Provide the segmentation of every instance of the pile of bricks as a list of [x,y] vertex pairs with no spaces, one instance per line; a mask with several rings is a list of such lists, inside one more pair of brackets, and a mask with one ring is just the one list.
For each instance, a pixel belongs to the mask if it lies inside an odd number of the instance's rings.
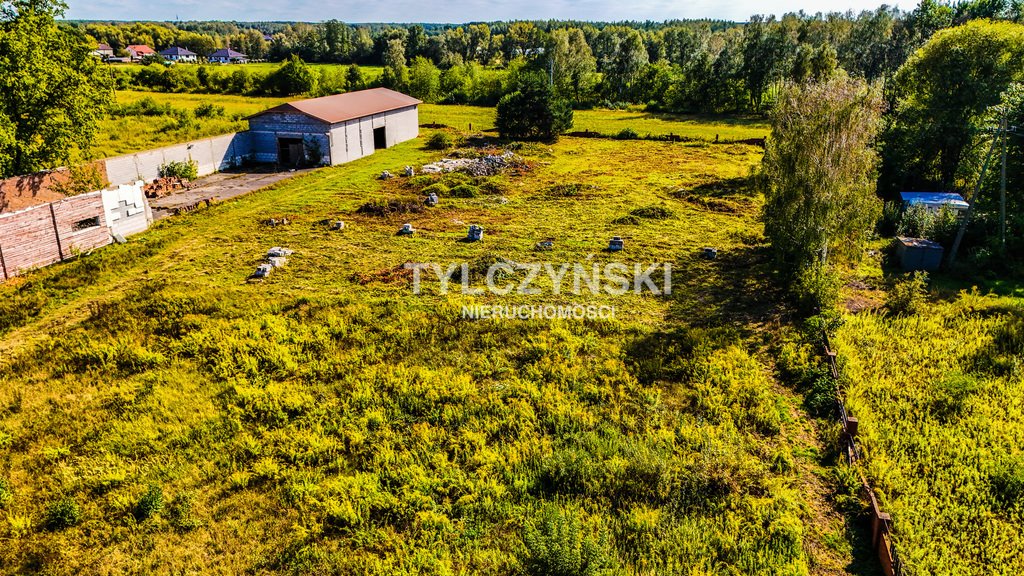
[[155,179],[152,183],[144,186],[144,192],[147,198],[159,198],[180,190],[187,190],[192,189],[195,185],[188,180],[177,177],[165,177]]

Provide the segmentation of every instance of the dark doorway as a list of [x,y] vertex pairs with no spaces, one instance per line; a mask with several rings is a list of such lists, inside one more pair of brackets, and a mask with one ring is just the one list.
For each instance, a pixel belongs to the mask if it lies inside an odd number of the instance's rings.
[[278,138],[278,163],[284,167],[297,167],[304,164],[305,156],[303,142],[301,138]]
[[376,150],[383,149],[387,148],[386,129],[385,127],[382,127],[373,129],[374,137],[374,149]]

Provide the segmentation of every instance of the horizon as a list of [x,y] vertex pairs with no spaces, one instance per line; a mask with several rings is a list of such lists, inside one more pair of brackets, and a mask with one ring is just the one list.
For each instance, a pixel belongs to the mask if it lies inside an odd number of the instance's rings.
[[[661,22],[677,20],[710,20],[744,23],[754,15],[773,15],[778,17],[788,13],[824,14],[871,11],[883,6],[905,9],[904,3],[860,0],[829,0],[811,5],[795,0],[771,0],[767,2],[744,0],[724,4],[705,0],[683,4],[660,0],[644,0],[629,5],[601,0],[560,0],[552,2],[533,0],[512,5],[495,6],[478,0],[455,0],[438,6],[409,0],[395,0],[370,4],[336,0],[321,2],[301,0],[286,8],[261,0],[245,3],[228,0],[216,2],[199,2],[195,0],[174,0],[160,4],[156,9],[143,9],[125,0],[101,0],[93,2],[70,2],[65,20],[124,22],[187,22],[192,21],[316,23],[334,19],[357,25],[390,24],[413,24],[454,25],[479,22],[518,21],[577,21],[611,23],[622,22]],[[480,14],[487,14],[488,18],[473,17]]]

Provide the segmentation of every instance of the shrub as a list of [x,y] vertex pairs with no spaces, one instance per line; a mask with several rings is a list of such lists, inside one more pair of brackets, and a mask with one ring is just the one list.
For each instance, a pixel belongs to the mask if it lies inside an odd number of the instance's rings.
[[115,117],[136,116],[159,116],[171,114],[173,107],[168,103],[160,104],[154,98],[147,96],[137,101],[129,104],[117,105],[112,105],[110,109],[110,114]]
[[897,280],[892,285],[888,291],[886,299],[886,305],[890,312],[897,315],[913,315],[918,313],[924,303],[927,291],[928,276],[926,272],[919,271]]
[[567,183],[563,184],[557,184],[549,187],[544,191],[544,195],[553,198],[576,197],[580,196],[584,191],[595,188],[594,187],[578,183]]
[[673,212],[664,206],[650,206],[635,209],[630,212],[630,214],[639,218],[654,219],[667,219],[673,217]]
[[628,127],[623,129],[614,136],[615,139],[622,140],[634,140],[639,139],[639,135],[636,131]]
[[453,147],[454,143],[453,138],[448,134],[444,132],[436,132],[427,139],[426,148],[433,150],[447,150]]
[[164,499],[161,487],[153,483],[140,498],[134,508],[133,514],[137,521],[142,522],[150,518],[161,511],[164,505]]
[[82,513],[79,505],[75,499],[71,497],[65,496],[48,506],[45,513],[44,521],[44,525],[46,529],[53,531],[65,529],[76,525],[81,521]]
[[473,184],[474,182],[473,178],[461,172],[447,172],[441,178],[441,182],[449,187],[453,187],[462,184]]
[[962,373],[954,372],[945,375],[942,379],[935,383],[932,400],[932,411],[942,420],[959,414],[968,398],[978,391],[980,385],[974,377]]
[[194,109],[194,116],[197,118],[207,118],[220,117],[224,116],[225,110],[223,106],[216,105],[212,103],[202,103]]
[[171,161],[159,167],[159,177],[175,177],[187,180],[195,180],[198,176],[198,164],[192,159],[187,161]]
[[167,514],[168,520],[172,527],[180,531],[189,531],[200,526],[201,522],[196,518],[194,510],[195,506],[194,497],[191,493],[183,493],[175,497],[169,504]]
[[613,224],[620,225],[637,225],[641,224],[641,220],[639,217],[632,215],[626,215],[617,218],[612,221]]
[[834,270],[821,263],[815,263],[799,271],[790,289],[796,304],[800,311],[806,314],[812,314],[836,308],[839,302],[840,280]]
[[524,536],[526,551],[522,563],[527,574],[537,576],[587,576],[599,574],[611,564],[611,559],[607,552],[593,539],[583,535],[578,517],[570,512],[564,512],[553,505],[543,510],[539,519],[527,525]]
[[1024,459],[1018,457],[1008,459],[1000,463],[991,477],[992,487],[997,502],[1005,508],[1011,508],[1024,501]]
[[57,183],[53,186],[53,190],[66,196],[73,196],[93,192],[105,188],[108,184],[97,166],[92,164],[70,167],[67,180]]
[[421,190],[422,195],[436,194],[439,197],[444,197],[449,194],[450,188],[446,185],[440,182],[437,182],[426,187]]
[[479,196],[480,189],[475,186],[467,184],[460,184],[450,189],[448,193],[449,196],[455,198],[473,198]]

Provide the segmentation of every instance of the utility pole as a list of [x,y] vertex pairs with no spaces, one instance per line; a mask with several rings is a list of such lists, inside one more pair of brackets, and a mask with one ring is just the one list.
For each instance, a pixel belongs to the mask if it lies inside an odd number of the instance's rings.
[[958,249],[961,243],[971,216],[978,199],[991,158],[999,141],[999,135],[993,140],[985,159],[972,196],[969,201],[968,207],[962,219],[948,258],[947,267],[952,268],[957,256]]
[[1006,112],[1004,108],[1001,125],[1002,135],[1001,166],[1000,195],[1000,247],[1001,255],[1005,256],[1006,248],[1006,225],[1007,215],[1006,211],[1007,165],[1007,148],[1008,130]]

